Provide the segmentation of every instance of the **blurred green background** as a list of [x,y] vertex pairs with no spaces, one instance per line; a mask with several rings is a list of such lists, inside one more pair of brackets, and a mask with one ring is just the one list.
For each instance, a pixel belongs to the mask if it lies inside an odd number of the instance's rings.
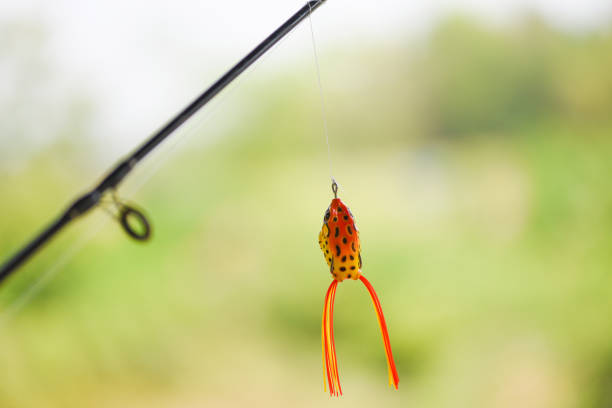
[[[316,240],[331,195],[318,95],[311,65],[294,64],[269,78],[247,77],[206,122],[183,129],[181,149],[164,148],[139,168],[120,192],[145,208],[154,223],[154,239],[145,246],[131,242],[101,210],[72,226],[0,289],[0,407],[170,407],[225,406],[568,407],[602,408],[612,406],[612,235],[612,138],[612,33],[609,28],[578,32],[560,31],[532,14],[509,26],[492,26],[468,17],[449,17],[417,42],[402,42],[321,53],[335,178],[342,184],[341,196],[352,209],[361,232],[364,272],[380,295],[401,380],[399,392],[388,389],[385,358],[375,316],[365,288],[353,281],[340,285],[336,300],[335,334],[344,398],[335,401],[322,391],[320,325],[323,297],[331,279]],[[16,161],[15,152],[35,142],[19,135],[38,121],[17,96],[3,101],[0,147],[0,255],[7,257],[106,169],[95,159],[96,142],[81,137],[96,106],[86,95],[59,99],[60,124],[51,144]],[[3,30],[31,40],[20,61],[37,81],[22,80],[20,94],[34,93],[39,81],[49,81],[36,58],[45,36],[30,27],[4,25]],[[32,296],[27,295],[40,276],[49,276]],[[14,55],[5,35],[2,58]],[[75,256],[63,263],[65,255],[82,246]]]

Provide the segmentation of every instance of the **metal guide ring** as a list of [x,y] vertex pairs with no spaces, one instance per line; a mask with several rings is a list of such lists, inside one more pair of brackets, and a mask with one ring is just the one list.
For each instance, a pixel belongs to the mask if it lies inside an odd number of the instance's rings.
[[[122,203],[118,216],[120,224],[126,233],[131,237],[139,241],[147,241],[151,235],[151,227],[147,219],[141,211]],[[135,228],[130,222],[130,218],[137,221],[138,226]]]

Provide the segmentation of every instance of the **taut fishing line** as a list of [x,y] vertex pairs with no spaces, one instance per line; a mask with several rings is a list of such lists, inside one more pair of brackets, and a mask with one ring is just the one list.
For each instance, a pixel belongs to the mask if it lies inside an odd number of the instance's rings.
[[50,284],[78,253],[82,251],[100,232],[110,221],[109,217],[101,220],[92,228],[88,232],[86,236],[74,241],[79,241],[69,246],[67,251],[60,255],[33,283],[3,310],[0,315],[0,330],[5,326],[31,301],[46,287]]
[[323,130],[327,147],[328,162],[330,179],[335,183],[332,166],[331,151],[329,139],[329,133],[326,110],[325,101],[321,77],[320,66],[319,62],[316,42],[313,25],[312,10],[309,5],[309,23],[311,35],[313,51],[313,56],[316,73],[320,99],[321,110],[321,114],[323,125]]
[[[269,53],[265,53],[252,64],[243,76],[238,77],[207,110],[191,118],[180,130],[172,142],[168,143],[156,153],[157,161],[149,162],[153,165],[140,171],[143,176],[139,182],[132,186],[128,186],[127,191],[122,197],[130,198],[140,190],[175,154],[177,147],[183,144],[193,136],[200,133],[205,125],[215,114],[235,93],[238,89],[243,87],[243,83],[254,74],[258,67],[262,65],[277,50],[271,49]],[[85,236],[80,238],[77,243],[69,244],[67,252],[59,256],[29,287],[14,300],[8,304],[6,308],[0,312],[0,329],[4,326],[13,318],[47,286],[51,283],[72,259],[85,248],[87,244],[91,242],[109,222],[112,218],[107,218],[98,222]],[[99,205],[112,216],[116,216],[105,206],[110,203],[102,198]],[[292,31],[275,42],[280,46],[291,36]],[[322,3],[322,1],[307,3],[309,16],[312,11],[312,3]],[[122,204],[118,200],[113,204]]]

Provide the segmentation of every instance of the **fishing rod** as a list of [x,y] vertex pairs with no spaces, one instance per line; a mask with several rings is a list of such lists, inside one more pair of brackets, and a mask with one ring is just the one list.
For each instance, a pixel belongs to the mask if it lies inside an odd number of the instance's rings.
[[115,215],[124,231],[132,238],[139,241],[147,241],[151,235],[151,227],[145,215],[138,209],[121,201],[117,198],[116,189],[126,176],[133,170],[136,165],[184,123],[209,102],[257,60],[305,19],[327,0],[314,0],[307,3],[206,90],[158,131],[149,138],[133,153],[121,161],[112,169],[108,173],[94,189],[73,201],[63,213],[5,263],[0,267],[0,284],[28,260],[48,242],[71,222],[84,215],[103,202],[104,197],[111,195],[112,203],[115,207]]

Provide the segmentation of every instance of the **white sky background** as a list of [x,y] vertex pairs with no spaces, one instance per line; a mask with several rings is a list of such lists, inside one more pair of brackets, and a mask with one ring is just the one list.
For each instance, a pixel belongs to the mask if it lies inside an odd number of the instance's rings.
[[[100,153],[114,163],[118,154],[126,153],[183,107],[208,85],[303,5],[304,1],[282,0],[239,1],[235,0],[195,1],[112,0],[98,1],[72,0],[1,0],[0,5],[0,21],[23,20],[39,21],[48,33],[48,60],[65,84],[66,92],[83,90],[94,98],[95,137],[106,140]],[[612,18],[612,0],[437,0],[433,1],[383,0],[328,0],[313,16],[323,75],[325,83],[325,49],[369,47],[425,34],[441,17],[457,12],[472,15],[496,24],[506,24],[529,10],[535,10],[556,25],[571,30],[583,30],[607,24]],[[284,41],[275,55],[257,68],[269,73],[300,63],[312,64],[312,52],[307,21],[290,37]],[[311,80],[314,89],[316,84],[314,76]],[[7,135],[0,135],[6,141]]]

